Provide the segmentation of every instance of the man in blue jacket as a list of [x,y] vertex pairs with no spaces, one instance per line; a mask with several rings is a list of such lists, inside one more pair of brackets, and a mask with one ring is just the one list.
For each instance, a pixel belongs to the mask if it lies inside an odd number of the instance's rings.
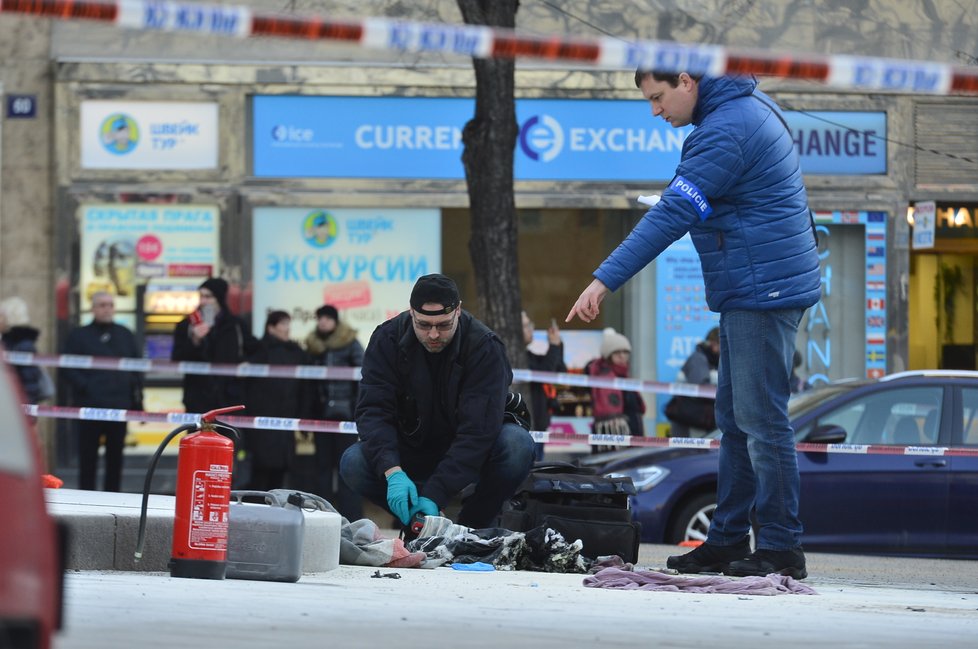
[[534,457],[534,443],[526,428],[503,419],[512,373],[501,340],[482,323],[463,310],[455,282],[440,273],[419,278],[412,291],[409,310],[376,327],[363,356],[362,373],[355,415],[360,440],[343,454],[340,467],[341,477],[354,491],[389,509],[406,526],[416,514],[436,515],[469,484],[476,484],[474,493],[464,501],[457,522],[474,529],[493,526],[504,502],[510,498],[529,473]]
[[[716,509],[706,543],[685,555],[670,557],[666,565],[683,573],[722,572],[739,576],[778,573],[799,578],[807,576],[801,543],[802,525],[798,517],[799,481],[793,431],[786,411],[797,327],[805,310],[820,298],[820,275],[814,228],[796,151],[780,110],[752,78],[700,78],[687,73],[661,74],[639,70],[634,80],[656,115],[678,128],[692,123],[696,127],[686,139],[676,174],[656,204],[600,267],[567,316],[589,322],[599,315],[599,303],[688,231],[701,260],[708,306],[720,314],[720,357],[715,416],[722,433]],[[750,509],[755,509],[759,527],[755,552],[749,552]]]

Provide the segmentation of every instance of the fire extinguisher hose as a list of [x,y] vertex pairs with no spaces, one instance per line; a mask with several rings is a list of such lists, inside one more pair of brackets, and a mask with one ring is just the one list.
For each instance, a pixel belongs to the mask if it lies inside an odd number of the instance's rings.
[[168,443],[176,436],[181,433],[198,429],[198,424],[193,423],[183,425],[173,430],[164,438],[154,454],[149,465],[146,475],[142,497],[141,509],[137,541],[134,556],[137,563],[142,557],[142,553],[145,537],[145,530],[149,495],[152,478],[159,459]]

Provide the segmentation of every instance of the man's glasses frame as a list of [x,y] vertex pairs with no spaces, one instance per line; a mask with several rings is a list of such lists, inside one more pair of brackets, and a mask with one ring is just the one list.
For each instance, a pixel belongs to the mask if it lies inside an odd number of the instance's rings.
[[455,326],[458,319],[458,309],[456,309],[451,320],[435,323],[417,320],[417,318],[412,316],[413,325],[420,331],[431,331],[433,328],[440,332],[450,332]]

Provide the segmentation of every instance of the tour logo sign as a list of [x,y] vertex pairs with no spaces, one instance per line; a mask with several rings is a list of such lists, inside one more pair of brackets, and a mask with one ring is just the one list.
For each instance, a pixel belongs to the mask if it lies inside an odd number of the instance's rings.
[[322,210],[317,210],[310,213],[303,219],[302,226],[302,236],[310,245],[316,248],[327,248],[335,241],[338,235],[338,225],[333,215],[326,211]]
[[125,155],[134,150],[140,141],[140,132],[137,122],[131,117],[123,113],[114,113],[104,119],[100,127],[100,140],[104,148],[109,152],[116,155]]

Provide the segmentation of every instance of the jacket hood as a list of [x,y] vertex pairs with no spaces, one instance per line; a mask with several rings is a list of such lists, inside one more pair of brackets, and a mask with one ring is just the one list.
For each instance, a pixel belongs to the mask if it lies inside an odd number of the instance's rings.
[[720,105],[733,98],[752,95],[757,86],[757,80],[752,77],[742,77],[724,76],[722,77],[703,77],[700,81],[698,98],[692,121],[693,125],[699,125],[706,116]]
[[2,334],[2,339],[5,344],[10,345],[23,341],[35,342],[38,338],[40,333],[38,329],[29,326],[22,325],[11,327],[8,331]]
[[350,344],[356,339],[357,331],[344,322],[338,322],[336,329],[329,336],[321,337],[316,329],[309,333],[305,340],[306,350],[313,355],[318,356],[330,350],[340,349]]

